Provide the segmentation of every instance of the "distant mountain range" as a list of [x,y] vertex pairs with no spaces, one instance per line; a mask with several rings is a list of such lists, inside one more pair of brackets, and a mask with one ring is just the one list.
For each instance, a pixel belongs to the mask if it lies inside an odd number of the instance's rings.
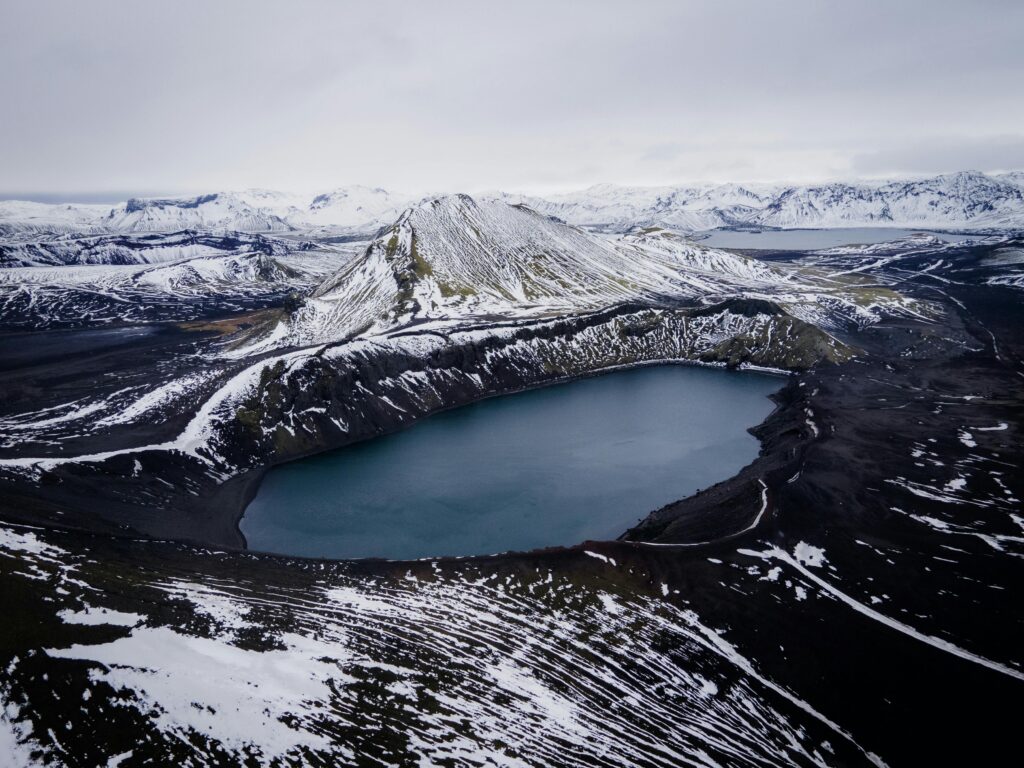
[[729,227],[812,228],[865,227],[895,227],[957,229],[1016,228],[1024,226],[1024,172],[988,176],[974,170],[924,179],[877,182],[833,183],[806,186],[733,184],[669,187],[625,187],[603,184],[578,192],[541,198],[504,194],[503,199],[524,203],[540,211],[579,225],[622,231],[632,226],[656,225],[691,231]]
[[419,199],[412,196],[358,186],[352,186],[313,196],[300,196],[268,190],[248,190],[237,192],[219,192],[184,198],[134,198],[114,206],[90,204],[49,204],[21,201],[0,201],[0,235],[15,236],[173,232],[185,230],[224,231],[251,233],[283,233],[291,231],[320,231],[325,234],[371,233],[394,222],[405,209]]
[[[747,185],[731,184],[659,187],[633,187],[602,184],[581,191],[540,197],[497,192],[479,196],[527,206],[571,224],[613,232],[624,232],[637,227],[660,226],[683,232],[728,227],[809,228],[864,227],[895,227],[985,230],[1024,228],[1024,172],[987,175],[973,170],[924,179],[806,185]],[[0,201],[0,234],[20,237],[37,235],[172,232],[188,229],[246,232],[312,232],[327,235],[368,234],[393,224],[419,197],[377,188],[350,185],[324,194],[303,196],[267,190],[220,192],[185,198],[131,199],[118,205],[50,204],[19,201]]]

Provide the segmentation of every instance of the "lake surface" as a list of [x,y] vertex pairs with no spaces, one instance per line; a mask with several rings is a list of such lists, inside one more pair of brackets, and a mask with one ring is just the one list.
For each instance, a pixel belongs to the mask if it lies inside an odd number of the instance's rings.
[[890,241],[925,231],[949,242],[961,242],[974,236],[960,235],[917,229],[883,228],[842,228],[838,229],[799,229],[754,231],[712,230],[695,234],[694,239],[706,245],[723,248],[776,250],[814,250],[852,244],[870,244]]
[[690,366],[660,366],[625,371],[488,400],[432,416],[407,430],[274,468],[267,475],[239,525],[251,549],[297,555],[343,558],[379,557],[405,559],[434,556],[486,554],[615,538],[651,511],[731,476],[757,456],[760,443],[745,430],[762,422],[775,407],[767,396],[784,385],[781,377]]

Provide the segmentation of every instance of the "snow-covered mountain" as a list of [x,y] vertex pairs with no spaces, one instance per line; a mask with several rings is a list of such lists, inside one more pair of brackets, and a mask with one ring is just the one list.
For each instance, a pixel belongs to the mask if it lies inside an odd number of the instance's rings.
[[543,197],[496,193],[495,197],[511,203],[522,203],[546,214],[555,216],[572,224],[620,232],[638,226],[658,225],[679,230],[703,230],[751,222],[757,211],[766,204],[766,197],[748,188],[730,184],[713,187],[629,187],[601,183],[581,191]]
[[538,210],[576,224],[621,231],[633,226],[661,225],[683,230],[697,230],[731,226],[760,226],[786,228],[883,227],[912,227],[946,229],[1018,228],[1024,226],[1024,189],[1020,185],[1022,174],[985,175],[975,170],[917,180],[848,183],[840,182],[805,186],[724,184],[699,187],[625,187],[603,184],[577,192],[543,198],[499,194],[500,199],[527,204]]
[[293,228],[278,216],[264,209],[252,206],[238,195],[229,193],[214,193],[191,198],[155,199],[130,199],[125,203],[110,210],[101,223],[111,231],[122,232],[153,232],[176,231],[183,229],[207,229],[246,232],[280,232]]
[[[573,225],[623,233],[637,227],[660,226],[683,232],[738,226],[793,228],[888,227],[944,229],[1024,229],[1024,173],[1016,172],[989,175],[968,171],[924,179],[806,185],[750,185],[730,184],[653,187],[633,187],[602,184],[579,191],[542,197],[496,192],[479,197],[523,204]],[[213,193],[187,198],[133,199],[118,205],[53,205],[16,201],[0,202],[0,234],[170,232],[186,229],[250,232],[310,232],[323,235],[368,235],[390,225],[406,208],[420,200],[417,196],[362,186],[349,186],[318,194],[295,194],[260,189]]]
[[351,228],[355,230],[378,229],[392,224],[407,207],[417,201],[415,197],[387,191],[383,189],[353,186],[340,188],[314,197],[305,210],[290,216],[289,221],[297,227],[336,228]]
[[251,208],[282,220],[291,229],[321,231],[326,234],[372,232],[393,223],[404,209],[418,200],[415,196],[357,185],[350,185],[314,195],[301,195],[270,190],[252,189],[229,194]]
[[413,196],[359,186],[350,186],[315,195],[300,195],[257,189],[234,192],[219,192],[192,197],[151,199],[135,198],[114,206],[94,205],[57,205],[20,201],[0,201],[0,234],[6,236],[120,233],[161,233],[188,230],[253,233],[318,232],[326,235],[372,233],[394,222],[403,210],[418,199]]
[[529,209],[493,200],[477,201],[463,194],[430,199],[405,211],[392,228],[373,241],[363,254],[320,285],[274,340],[300,345],[339,339],[358,333],[373,333],[415,322],[455,319],[506,317],[543,317],[598,309],[624,302],[668,296],[679,298],[717,294],[737,280],[774,285],[787,281],[784,275],[751,259],[698,246],[664,231],[614,238],[595,235]]
[[100,222],[110,211],[110,206],[89,204],[52,204],[15,200],[0,201],[0,235],[39,233],[59,234],[64,233],[89,233],[106,231]]
[[1024,223],[1024,191],[1015,184],[991,178],[978,172],[963,172],[917,181],[899,181],[876,185],[835,184],[786,190],[769,204],[759,219],[760,223],[781,227],[826,226],[900,226],[952,228],[1014,227]]
[[407,210],[392,227],[370,243],[365,252],[322,282],[296,311],[239,348],[239,354],[373,336],[412,326],[444,327],[452,324],[565,317],[636,302],[708,304],[740,296],[774,301],[795,316],[827,328],[872,321],[870,306],[879,298],[872,292],[858,292],[855,285],[767,264],[729,252],[700,246],[660,227],[618,236],[589,232],[523,206],[453,195],[429,199]]
[[1020,187],[1024,188],[1024,171],[1011,171],[997,174],[993,174],[993,178],[999,181],[1016,185]]

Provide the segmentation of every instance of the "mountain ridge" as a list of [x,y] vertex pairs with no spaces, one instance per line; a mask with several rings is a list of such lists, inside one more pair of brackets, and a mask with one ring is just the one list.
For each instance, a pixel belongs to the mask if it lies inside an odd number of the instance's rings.
[[461,194],[430,198],[406,210],[391,227],[372,241],[364,252],[321,283],[280,333],[296,344],[318,343],[368,331],[379,332],[416,322],[435,322],[466,318],[541,317],[596,310],[619,303],[670,296],[681,299],[725,292],[737,278],[747,284],[778,285],[786,282],[786,275],[746,257],[708,249],[662,230],[611,238],[590,233],[528,208],[491,199],[477,200]]
[[704,246],[664,229],[654,228],[619,235],[591,232],[523,206],[492,199],[475,200],[467,195],[447,195],[426,200],[406,210],[394,224],[371,241],[364,252],[324,279],[298,306],[272,326],[261,326],[239,343],[231,355],[240,357],[288,347],[300,347],[387,335],[408,328],[444,332],[461,324],[532,321],[580,315],[627,304],[670,307],[706,305],[741,296],[774,302],[790,315],[828,330],[877,321],[877,311],[899,314],[912,309],[901,297],[865,285],[855,276],[840,278],[759,261],[739,254]]
[[[814,184],[699,184],[664,186],[623,186],[605,183],[572,192],[547,195],[529,195],[496,191],[475,195],[479,199],[492,198],[515,204],[520,202],[545,215],[555,216],[571,224],[617,232],[653,224],[684,232],[727,227],[807,228],[863,227],[914,227],[940,229],[1024,229],[1024,172],[982,173],[974,170],[916,179],[829,182]],[[16,236],[29,232],[102,234],[133,232],[162,232],[197,229],[249,232],[320,232],[328,234],[372,233],[393,223],[407,207],[430,198],[361,185],[346,185],[315,194],[294,194],[263,189],[212,192],[188,197],[132,198],[118,205],[76,204],[49,204],[9,200],[0,201],[0,234]]]

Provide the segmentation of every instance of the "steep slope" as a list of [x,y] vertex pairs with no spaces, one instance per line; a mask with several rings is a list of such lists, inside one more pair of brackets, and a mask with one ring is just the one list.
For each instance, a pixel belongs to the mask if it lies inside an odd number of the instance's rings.
[[[0,530],[8,651],[5,682],[16,756],[53,763],[77,754],[100,766],[135,749],[128,761],[181,764],[210,762],[346,763],[356,754],[394,763],[445,764],[494,755],[494,762],[580,765],[887,765],[999,764],[1015,746],[1016,714],[1004,705],[1020,687],[1020,508],[1024,477],[1010,466],[1021,439],[1019,359],[999,360],[1020,334],[1019,301],[992,338],[979,310],[1007,291],[959,281],[950,285],[945,324],[893,324],[860,336],[869,351],[857,364],[802,373],[779,394],[777,411],[756,430],[763,454],[734,480],[657,511],[629,534],[630,543],[590,542],[574,549],[474,559],[332,564],[230,552],[231,493],[218,494],[203,420],[171,444],[71,462],[72,453],[141,444],[96,434],[90,447],[66,440],[35,461],[7,461],[2,473],[15,525]],[[407,425],[428,411],[525,383],[521,374],[587,370],[590,349],[606,355],[685,336],[660,332],[649,309],[624,317],[506,327],[486,338],[397,335],[257,363],[247,403],[224,397],[212,407],[271,450],[317,449]],[[115,415],[164,425],[201,400],[213,383],[182,395],[177,380],[157,394],[161,409],[111,408]],[[700,341],[727,327],[774,330],[769,320],[707,307],[721,319],[702,328],[683,322]],[[69,701],[95,727],[67,729]],[[188,537],[202,546],[138,540],[145,536]],[[24,503],[28,492],[50,494],[50,506]],[[95,411],[74,424],[88,428],[108,416]],[[936,281],[923,275],[918,286],[931,294]],[[890,276],[906,286],[903,267]]]
[[617,238],[598,237],[526,208],[487,200],[478,202],[463,194],[431,199],[405,212],[390,230],[370,244],[364,255],[324,282],[289,321],[275,332],[275,342],[302,345],[342,339],[361,333],[369,334],[414,323],[457,319],[546,317],[590,311],[630,301],[690,300],[734,293],[737,285],[770,287],[789,282],[784,274],[742,256],[704,248],[662,231]]

